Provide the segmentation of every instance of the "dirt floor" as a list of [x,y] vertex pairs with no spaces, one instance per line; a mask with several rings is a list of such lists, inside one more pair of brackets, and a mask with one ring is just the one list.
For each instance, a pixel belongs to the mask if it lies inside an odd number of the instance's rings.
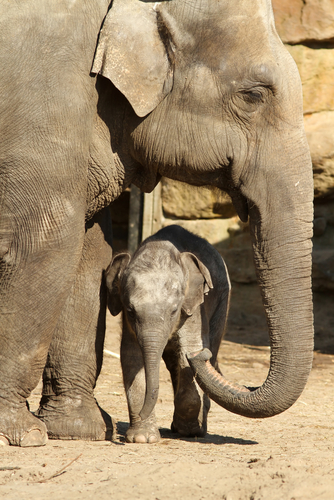
[[[103,408],[118,420],[118,438],[112,442],[51,441],[43,448],[0,447],[0,499],[50,499],[54,500],[103,499],[201,500],[221,499],[228,500],[283,500],[334,499],[334,295],[315,294],[315,341],[314,366],[304,393],[293,407],[281,415],[269,419],[251,420],[231,414],[213,403],[209,416],[208,435],[202,439],[185,439],[171,433],[170,426],[173,410],[172,388],[167,370],[161,365],[159,400],[156,409],[162,440],[156,445],[124,444],[124,436],[128,423],[127,408],[122,382],[119,360],[105,353],[103,369],[96,388],[96,397]],[[259,384],[266,378],[269,361],[269,350],[264,317],[256,285],[234,285],[228,332],[221,347],[219,359],[223,372],[237,382],[252,385]],[[105,349],[119,353],[120,328],[119,318],[113,319],[109,314]],[[40,391],[39,386],[29,399],[32,410],[37,408]]]

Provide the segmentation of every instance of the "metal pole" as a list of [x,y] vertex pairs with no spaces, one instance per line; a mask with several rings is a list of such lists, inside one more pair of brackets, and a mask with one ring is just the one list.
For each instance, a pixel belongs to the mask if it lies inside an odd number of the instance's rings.
[[139,188],[134,185],[131,185],[130,198],[129,216],[128,237],[128,250],[132,253],[135,251],[141,239],[142,212],[142,200],[143,196]]

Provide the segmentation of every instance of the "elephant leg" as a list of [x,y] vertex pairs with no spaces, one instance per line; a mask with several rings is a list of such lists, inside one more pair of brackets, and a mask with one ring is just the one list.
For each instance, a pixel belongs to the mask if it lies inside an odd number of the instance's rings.
[[[207,417],[210,407],[210,398],[204,393],[195,380],[194,376],[186,357],[187,353],[195,352],[207,347],[211,350],[212,354],[211,362],[218,372],[220,372],[217,360],[218,352],[225,328],[228,308],[229,304],[228,295],[223,294],[219,303],[213,315],[208,322],[205,312],[205,306],[202,306],[202,317],[199,309],[190,319],[189,317],[178,333],[180,345],[180,349],[178,355],[178,380],[173,383],[174,391],[175,395],[174,402],[175,407],[172,426],[172,430],[182,435],[203,437],[207,431]],[[174,365],[173,369],[175,373]]]
[[174,399],[174,410],[173,421],[171,427],[172,431],[188,437],[204,437],[207,431],[207,415],[210,408],[210,401],[207,395],[202,391],[194,380],[193,373],[186,359],[185,353],[179,353],[180,360],[178,387]]
[[96,440],[113,439],[113,423],[109,415],[101,409],[94,398],[94,388],[101,369],[105,331],[106,313],[106,290],[103,273],[112,259],[111,236],[111,223],[109,209],[100,212],[87,224],[82,255],[73,286],[63,309],[49,349],[43,376],[43,391],[38,412],[39,418],[46,424],[49,437],[55,439],[75,439]]
[[[45,424],[37,419],[29,410],[27,400],[39,380],[47,354],[48,340],[51,336],[51,332],[39,331],[36,327],[34,341],[30,343],[21,331],[17,338],[13,338],[11,330],[18,331],[17,324],[24,319],[23,314],[15,314],[13,305],[12,310],[3,303],[7,315],[0,314],[5,319],[0,326],[0,388],[0,445],[14,445],[23,447],[32,446],[41,446],[46,444],[48,438]],[[34,323],[27,313],[25,324],[28,332]]]
[[126,320],[123,316],[123,333],[121,345],[121,362],[123,374],[123,380],[127,399],[130,423],[130,425],[126,433],[126,441],[133,443],[154,443],[160,441],[160,435],[156,421],[154,409],[147,419],[142,420],[139,414],[143,406],[145,398],[146,383],[143,356],[141,349],[135,337],[127,328],[125,324]]
[[178,332],[178,349],[170,343],[170,347],[166,351],[165,362],[171,374],[174,391],[174,410],[173,421],[171,427],[172,431],[188,437],[204,437],[207,431],[207,417],[210,407],[210,401],[206,394],[205,395],[194,379],[193,373],[188,363],[186,356],[187,353],[203,349],[204,345],[209,347],[210,343],[209,336],[209,325],[205,326],[205,321],[201,319],[199,308],[193,316],[188,319]]
[[167,368],[170,372],[174,394],[174,410],[173,421],[171,425],[171,430],[185,436],[204,436],[206,432],[206,417],[211,403],[193,379],[193,374],[188,364],[184,350],[180,350],[178,345],[174,339],[169,341],[164,351],[163,358]]
[[[83,207],[75,200],[63,204],[52,198],[42,174],[37,175],[34,186],[25,176],[22,169],[22,182],[18,183],[15,197],[8,188],[6,201],[1,208],[0,227],[0,404],[0,444],[8,444],[22,446],[41,446],[47,442],[47,432],[45,424],[29,412],[26,401],[37,384],[42,374],[51,340],[60,314],[72,285],[72,277],[78,265],[83,239],[82,225],[77,214],[84,213]],[[32,197],[37,188],[39,197]],[[49,180],[53,176],[48,170]]]

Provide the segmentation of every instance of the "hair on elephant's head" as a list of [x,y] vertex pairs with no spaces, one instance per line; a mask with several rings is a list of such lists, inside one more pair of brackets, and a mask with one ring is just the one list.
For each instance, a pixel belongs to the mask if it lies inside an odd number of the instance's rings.
[[311,160],[303,126],[303,113],[301,83],[296,66],[277,34],[270,0],[200,1],[167,0],[159,2],[132,0],[114,0],[101,31],[93,67],[93,71],[109,79],[127,99],[126,105],[128,148],[132,156],[140,166],[133,182],[148,192],[161,175],[198,185],[213,185],[229,193],[242,221],[249,219],[256,271],[266,313],[271,343],[271,364],[267,379],[259,389],[248,393],[217,382],[208,383],[209,374],[196,368],[198,382],[224,407],[234,412],[251,417],[266,417],[282,412],[294,403],[304,388],[311,368],[313,347],[313,323],[311,281],[311,246],[313,214],[313,188]]

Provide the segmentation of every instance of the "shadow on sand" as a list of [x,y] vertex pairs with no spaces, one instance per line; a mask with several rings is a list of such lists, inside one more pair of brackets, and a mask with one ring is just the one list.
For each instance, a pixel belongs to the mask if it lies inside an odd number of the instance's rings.
[[[193,442],[207,444],[221,445],[232,444],[245,446],[246,445],[256,445],[259,443],[257,441],[234,438],[229,436],[225,436],[214,434],[208,433],[204,438],[196,437],[185,437],[173,432],[167,428],[159,428],[162,440],[171,440],[175,441],[179,440],[189,442]],[[117,422],[117,431],[121,444],[125,443],[125,434],[129,426],[129,422]]]

